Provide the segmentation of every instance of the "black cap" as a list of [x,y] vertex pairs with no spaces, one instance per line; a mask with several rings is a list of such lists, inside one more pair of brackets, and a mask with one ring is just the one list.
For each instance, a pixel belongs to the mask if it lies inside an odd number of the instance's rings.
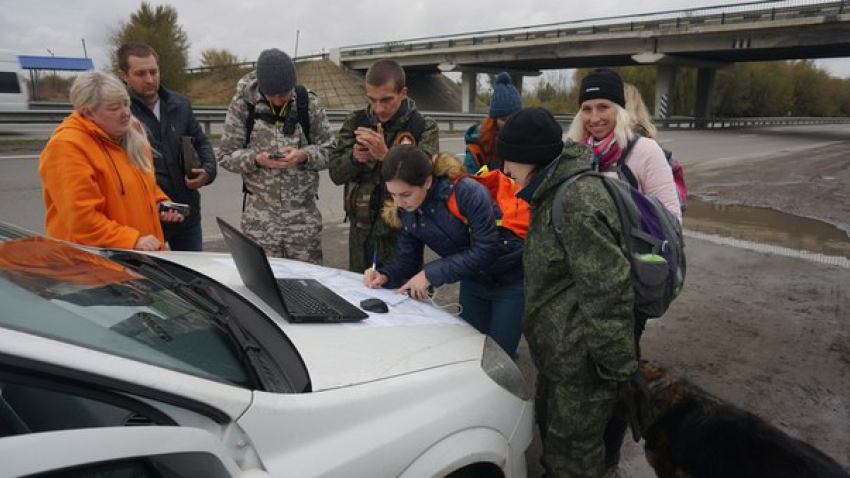
[[519,163],[545,165],[559,157],[563,149],[563,129],[548,110],[538,107],[528,107],[520,110],[510,115],[498,133],[496,144],[496,156],[502,160]]
[[582,80],[579,95],[579,105],[587,100],[596,99],[607,99],[625,108],[624,84],[622,79],[619,74],[612,70],[608,69],[596,69],[592,71]]

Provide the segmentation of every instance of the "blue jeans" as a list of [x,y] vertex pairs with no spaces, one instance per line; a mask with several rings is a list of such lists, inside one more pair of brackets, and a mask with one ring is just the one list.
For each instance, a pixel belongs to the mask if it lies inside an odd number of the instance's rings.
[[462,280],[460,286],[459,301],[462,307],[461,317],[478,330],[489,336],[495,341],[515,360],[518,356],[518,346],[522,331],[522,321],[524,309],[524,300],[523,279],[497,287],[491,287],[472,280]]
[[174,228],[164,229],[165,239],[169,246],[170,250],[175,251],[202,251],[203,246],[202,231],[202,226],[200,221],[193,226]]

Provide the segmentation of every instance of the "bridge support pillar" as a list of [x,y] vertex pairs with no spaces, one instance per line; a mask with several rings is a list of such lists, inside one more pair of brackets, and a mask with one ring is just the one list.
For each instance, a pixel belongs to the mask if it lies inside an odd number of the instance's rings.
[[712,68],[699,68],[698,71],[696,95],[695,115],[697,128],[701,128],[705,127],[707,118],[711,115],[711,98],[715,82],[717,69]]
[[672,65],[659,65],[657,68],[657,75],[654,116],[662,120],[669,118],[671,113],[675,90],[675,82],[677,71],[677,67]]
[[475,72],[463,71],[461,79],[462,80],[461,87],[462,92],[461,99],[461,112],[466,113],[470,113],[474,112],[475,101],[477,90],[477,75]]

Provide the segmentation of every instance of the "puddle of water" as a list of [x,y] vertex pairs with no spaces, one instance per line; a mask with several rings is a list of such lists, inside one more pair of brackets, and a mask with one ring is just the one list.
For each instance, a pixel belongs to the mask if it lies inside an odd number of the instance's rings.
[[705,202],[690,196],[687,203],[688,208],[684,216],[684,227],[690,230],[790,248],[834,256],[850,257],[850,236],[842,230],[830,224],[817,220],[797,216],[766,208],[752,207],[737,205],[722,205]]

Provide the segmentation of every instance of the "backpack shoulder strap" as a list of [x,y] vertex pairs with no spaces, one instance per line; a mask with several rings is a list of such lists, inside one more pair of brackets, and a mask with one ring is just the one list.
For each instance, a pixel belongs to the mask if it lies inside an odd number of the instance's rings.
[[310,132],[309,101],[308,90],[302,85],[295,86],[296,104],[298,119],[300,125],[308,141],[308,144],[313,144]]
[[633,187],[637,189],[638,187],[638,183],[635,175],[626,164],[626,161],[632,150],[634,145],[638,142],[641,137],[639,134],[635,134],[635,136],[627,142],[625,149],[623,150],[617,163],[619,176],[624,179]]
[[458,184],[462,178],[467,176],[466,174],[462,174],[452,179],[454,186],[449,196],[446,201],[446,205],[449,212],[456,218],[465,224],[467,224],[467,219],[460,210],[457,200],[457,189]]
[[409,130],[413,135],[416,141],[417,145],[420,143],[423,132],[424,134],[425,124],[425,118],[418,110],[414,110],[408,122],[408,126]]
[[[255,104],[248,102],[247,105],[247,115],[245,121],[245,139],[243,148],[247,148],[249,144],[255,121]],[[248,195],[252,194],[243,179],[242,186],[243,199],[242,204],[242,211],[245,211]]]
[[248,102],[246,106],[247,106],[247,115],[245,121],[245,139],[244,143],[243,148],[247,148],[250,141],[251,136],[255,121],[255,104]]
[[562,241],[561,235],[563,230],[563,217],[566,206],[565,194],[568,187],[582,177],[591,174],[593,170],[587,169],[588,170],[583,170],[567,178],[558,188],[555,194],[551,212],[551,222],[558,238],[559,242]]

